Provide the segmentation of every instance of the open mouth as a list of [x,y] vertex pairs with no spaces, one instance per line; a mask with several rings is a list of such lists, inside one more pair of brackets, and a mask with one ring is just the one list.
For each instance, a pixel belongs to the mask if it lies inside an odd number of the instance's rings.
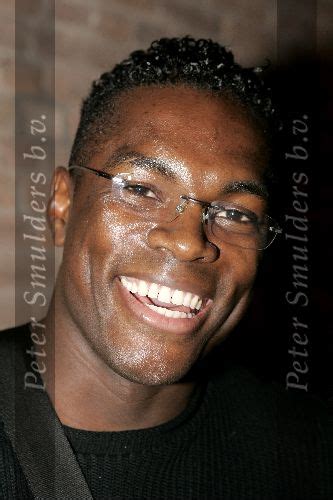
[[204,299],[197,295],[190,292],[177,289],[173,289],[166,286],[126,276],[120,276],[120,283],[143,304],[158,314],[169,318],[180,319],[190,319],[195,317],[204,308],[207,303],[207,299]]

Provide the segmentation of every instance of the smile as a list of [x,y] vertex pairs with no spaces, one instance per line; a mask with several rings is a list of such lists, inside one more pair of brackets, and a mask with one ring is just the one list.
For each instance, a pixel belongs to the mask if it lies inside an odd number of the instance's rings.
[[190,319],[196,316],[203,307],[203,299],[199,296],[190,292],[177,289],[173,289],[166,286],[126,276],[120,276],[120,282],[126,289],[137,297],[147,307],[162,316],[177,319]]

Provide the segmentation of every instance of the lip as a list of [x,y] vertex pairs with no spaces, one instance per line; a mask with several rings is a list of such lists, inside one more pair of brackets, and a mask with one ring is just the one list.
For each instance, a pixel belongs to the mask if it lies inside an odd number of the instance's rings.
[[122,285],[119,278],[116,280],[117,292],[125,305],[137,319],[158,330],[168,333],[191,337],[200,327],[205,320],[212,304],[212,300],[208,299],[207,303],[204,308],[197,313],[193,318],[171,318],[163,316],[154,311],[143,304],[130,292]]

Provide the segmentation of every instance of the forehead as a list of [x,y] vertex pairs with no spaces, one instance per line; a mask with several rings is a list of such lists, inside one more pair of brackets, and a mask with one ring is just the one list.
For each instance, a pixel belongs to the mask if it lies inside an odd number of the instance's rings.
[[94,161],[98,160],[98,167],[107,166],[108,159],[118,152],[135,151],[151,156],[172,159],[179,165],[184,164],[196,174],[205,171],[207,176],[213,176],[223,168],[224,172],[237,170],[257,177],[267,165],[267,150],[264,137],[246,110],[238,103],[206,91],[177,86],[175,87],[145,87],[133,89],[121,94],[116,101],[109,137],[99,150]]

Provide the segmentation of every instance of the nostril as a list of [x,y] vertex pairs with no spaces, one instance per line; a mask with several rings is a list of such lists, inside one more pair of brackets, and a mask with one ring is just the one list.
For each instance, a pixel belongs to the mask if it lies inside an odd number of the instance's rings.
[[211,247],[211,251],[212,255],[210,257],[210,261],[212,262],[216,260],[220,257],[221,249],[213,243],[208,240],[207,243]]

